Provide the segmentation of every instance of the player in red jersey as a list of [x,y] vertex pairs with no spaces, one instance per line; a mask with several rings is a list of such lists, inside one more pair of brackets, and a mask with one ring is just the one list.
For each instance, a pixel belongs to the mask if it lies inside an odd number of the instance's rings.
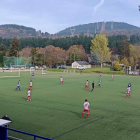
[[111,81],[113,81],[114,75],[111,75]]
[[85,112],[87,112],[87,114],[86,118],[88,118],[89,114],[89,111],[90,105],[89,103],[86,98],[84,103],[83,107],[84,105],[84,110],[81,116],[81,119],[83,117]]
[[61,84],[62,86],[63,84],[63,78],[62,77],[60,78]]
[[88,79],[86,82],[85,89],[88,88],[89,89],[88,83]]
[[33,84],[31,79],[30,83],[30,87],[29,87],[32,91],[32,86]]
[[129,86],[126,91],[127,95],[126,94],[126,99],[128,96],[131,97],[131,93],[130,95],[131,91]]
[[30,87],[29,90],[27,92],[27,101],[31,101],[30,92],[31,94]]

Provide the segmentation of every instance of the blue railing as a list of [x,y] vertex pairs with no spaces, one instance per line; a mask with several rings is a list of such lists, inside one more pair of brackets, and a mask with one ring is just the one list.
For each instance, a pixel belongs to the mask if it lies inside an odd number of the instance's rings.
[[8,140],[9,139],[7,134],[7,130],[13,131],[19,133],[20,133],[34,137],[34,140],[38,140],[36,139],[38,138],[46,140],[54,140],[52,139],[41,136],[30,133],[29,133],[22,131],[11,128],[5,127],[4,126],[0,126],[0,130],[4,130],[2,131],[0,131],[0,138],[2,134],[3,139],[1,140]]

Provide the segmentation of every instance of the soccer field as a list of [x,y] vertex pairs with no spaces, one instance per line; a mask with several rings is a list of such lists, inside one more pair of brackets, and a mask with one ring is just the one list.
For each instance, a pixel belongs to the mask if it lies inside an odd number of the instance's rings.
[[[118,76],[114,76],[114,81],[110,81],[111,75],[102,75],[101,79],[102,81],[101,88],[97,87],[100,75],[57,72],[46,72],[48,73],[43,75],[39,74],[35,74],[35,76],[32,80],[30,72],[22,72],[20,78],[6,78],[0,79],[1,90],[0,95],[0,114],[1,118],[5,113],[14,121],[9,127],[32,133],[57,140],[140,140],[140,77]],[[83,104],[85,99],[88,99],[90,106],[90,110],[89,119],[86,119],[86,115],[82,118],[80,118],[83,111]],[[32,102],[27,102],[27,90],[31,79],[33,82],[33,89],[31,93]],[[9,135],[20,138],[24,140],[29,140],[33,139],[33,138],[12,132],[9,132]],[[131,98],[125,98],[126,94],[126,89],[129,82],[131,82],[132,86]],[[17,84],[18,80],[21,80],[21,91],[15,91]],[[86,80],[89,80],[90,89],[84,89]],[[94,79],[95,83],[95,88],[93,92],[91,92],[91,84]],[[60,77],[62,76],[64,80],[64,85],[60,85]]]

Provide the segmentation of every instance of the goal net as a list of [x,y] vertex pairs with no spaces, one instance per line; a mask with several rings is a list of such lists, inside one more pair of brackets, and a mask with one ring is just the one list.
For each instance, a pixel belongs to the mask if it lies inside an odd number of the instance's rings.
[[20,71],[26,71],[26,65],[11,65],[10,70],[11,68],[11,71],[18,69],[20,69]]
[[13,69],[12,72],[10,68],[0,68],[0,78],[4,78],[13,77],[20,77],[20,69]]
[[33,67],[30,68],[30,73],[34,73],[33,72],[36,74],[47,74],[47,69],[45,68],[40,68],[36,69]]

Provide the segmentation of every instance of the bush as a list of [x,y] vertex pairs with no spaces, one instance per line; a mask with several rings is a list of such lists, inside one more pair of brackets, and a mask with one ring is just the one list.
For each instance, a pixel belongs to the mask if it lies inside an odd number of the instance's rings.
[[119,65],[119,61],[115,61],[117,62],[113,65],[114,70],[117,71],[121,71],[123,69],[122,66]]

